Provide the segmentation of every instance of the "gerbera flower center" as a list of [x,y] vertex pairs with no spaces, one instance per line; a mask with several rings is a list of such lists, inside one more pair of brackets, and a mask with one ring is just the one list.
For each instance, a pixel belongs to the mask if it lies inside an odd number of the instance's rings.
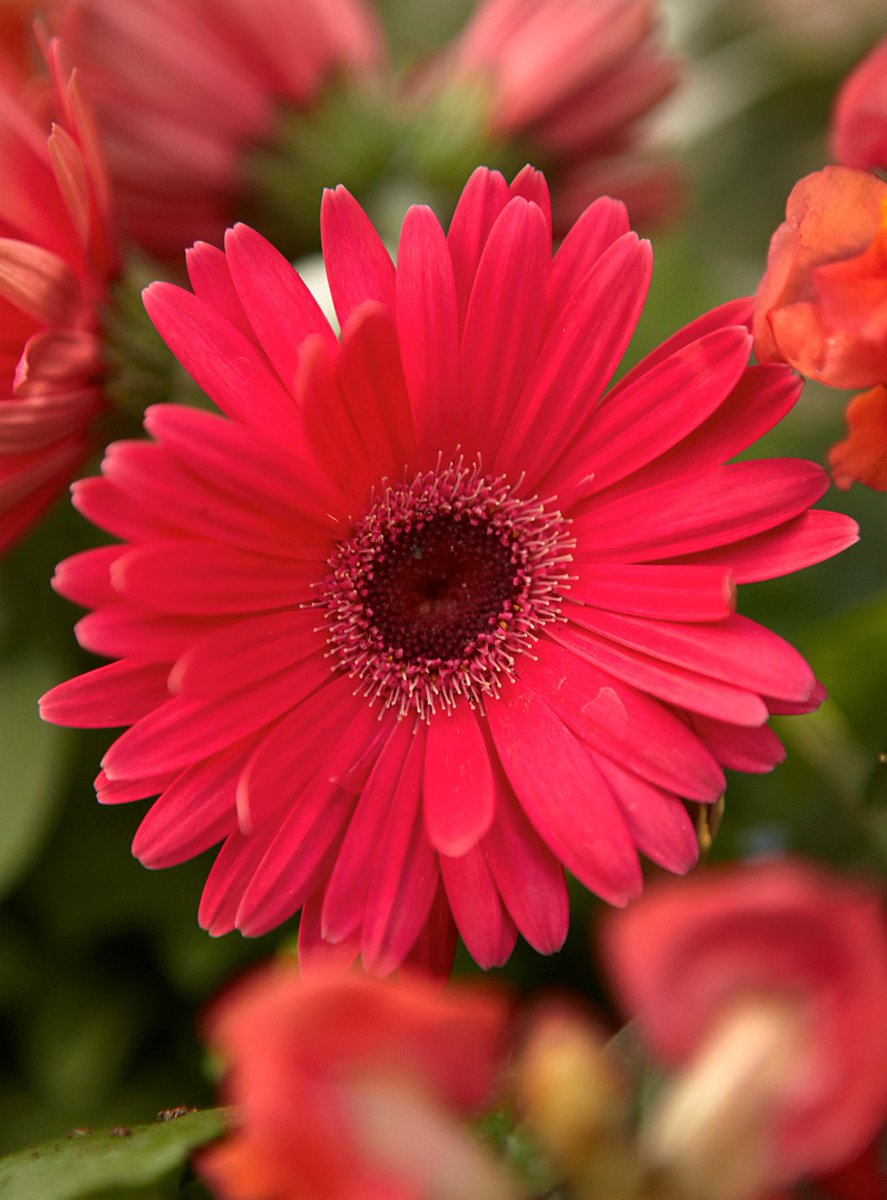
[[491,477],[460,459],[395,485],[386,484],[355,527],[352,538],[340,544],[329,563],[331,572],[321,586],[321,603],[327,612],[329,639],[339,665],[364,682],[366,695],[398,710],[401,717],[412,711],[426,721],[436,709],[451,709],[462,697],[477,707],[500,690],[503,679],[513,678],[516,659],[537,639],[539,627],[558,618],[561,594],[569,585],[568,566],[573,545],[568,521],[548,503],[517,497],[504,477]]

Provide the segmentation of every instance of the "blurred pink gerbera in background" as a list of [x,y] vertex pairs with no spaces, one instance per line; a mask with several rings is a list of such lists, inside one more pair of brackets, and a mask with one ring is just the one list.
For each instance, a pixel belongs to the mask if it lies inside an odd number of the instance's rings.
[[687,1176],[680,1195],[756,1200],[773,1188],[839,1168],[862,1153],[887,1122],[887,1024],[887,926],[882,897],[874,887],[836,877],[822,868],[800,862],[777,861],[703,873],[678,888],[663,880],[627,913],[614,914],[605,928],[605,948],[611,977],[627,1013],[658,1059],[682,1070],[662,1104],[653,1141],[661,1156]]
[[42,702],[48,720],[86,726],[131,726],[107,751],[97,789],[104,803],[160,796],[139,828],[133,850],[150,867],[170,866],[224,840],[204,892],[199,918],[210,932],[266,933],[302,907],[301,948],[308,959],[330,947],[380,973],[411,954],[445,965],[450,911],[472,955],[485,966],[506,960],[520,931],[542,953],[559,947],[568,927],[565,868],[606,901],[622,906],[642,890],[638,850],[672,871],[687,871],[699,851],[684,799],[707,804],[724,791],[723,767],[766,772],[783,756],[768,714],[815,709],[822,696],[810,668],[792,646],[735,611],[735,584],[784,574],[832,555],[857,537],[848,517],[808,510],[829,486],[821,468],[795,459],[726,463],[782,418],[801,386],[786,366],[749,366],[750,302],[733,302],[684,328],[604,394],[639,319],[651,273],[650,247],[629,231],[625,207],[607,198],[589,207],[552,259],[549,196],[543,177],[527,167],[509,187],[499,174],[478,168],[465,188],[447,236],[429,208],[409,209],[395,266],[363,211],[343,188],[325,195],[322,226],[325,260],[343,336],[338,340],[298,274],[260,235],[242,225],[227,234],[225,252],[200,244],[188,254],[193,293],[165,283],[147,289],[146,306],[169,347],[226,416],[160,405],[146,416],[154,442],[110,446],[101,476],[76,485],[76,504],[86,516],[124,541],[61,563],[55,584],[64,595],[95,610],[77,626],[82,646],[120,660],[55,688]]
[[72,61],[82,70],[86,92],[95,108],[103,138],[122,229],[149,251],[161,257],[177,256],[196,238],[219,240],[246,188],[244,153],[275,134],[283,106],[302,108],[316,99],[323,85],[341,69],[368,67],[381,57],[381,37],[371,8],[359,0],[56,0],[58,27]]
[[675,162],[649,150],[645,118],[676,87],[680,68],[678,60],[665,54],[660,33],[660,6],[649,0],[484,0],[459,38],[445,55],[457,87],[477,78],[489,87],[489,123],[496,136],[516,140],[544,161],[553,196],[555,231],[564,234],[590,201],[601,195],[615,196],[626,203],[633,223],[644,224],[672,215],[683,194],[683,177]]
[[503,1065],[509,1009],[502,996],[475,987],[442,987],[425,979],[403,976],[386,983],[360,975],[303,982],[293,964],[262,970],[214,1004],[208,1030],[212,1045],[227,1059],[226,1098],[234,1107],[236,1127],[231,1136],[199,1157],[198,1169],[218,1197],[233,1200],[354,1200],[370,1196],[395,1200],[515,1200],[517,1194],[499,1166],[458,1119],[491,1104]]
[[89,450],[88,426],[103,406],[101,341],[98,336],[100,309],[115,261],[109,237],[108,192],[100,151],[74,75],[69,75],[60,59],[57,41],[48,48],[55,93],[53,126],[36,117],[21,93],[18,73],[0,62],[0,158],[4,166],[0,205],[0,365],[3,393],[0,403],[0,550],[22,534],[69,482]]

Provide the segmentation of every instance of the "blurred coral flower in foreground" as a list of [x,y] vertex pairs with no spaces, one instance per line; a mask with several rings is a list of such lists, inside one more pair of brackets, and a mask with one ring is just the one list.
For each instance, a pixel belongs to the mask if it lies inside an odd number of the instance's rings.
[[382,42],[372,9],[360,0],[56,0],[58,27],[71,60],[82,70],[86,92],[95,108],[108,160],[121,228],[148,251],[162,258],[179,257],[183,248],[200,237],[219,242],[247,188],[244,154],[275,135],[284,106],[301,109],[317,99],[322,87],[341,70],[366,68],[380,59]]
[[675,163],[649,150],[644,118],[672,91],[679,79],[679,62],[663,53],[658,26],[659,6],[649,0],[483,0],[466,28],[445,55],[455,88],[479,80],[489,91],[488,123],[495,137],[512,139],[544,163],[553,194],[555,231],[564,234],[592,200],[606,194],[626,202],[633,223],[643,225],[672,216],[683,196],[683,175]]
[[104,406],[101,388],[103,369],[99,324],[106,283],[115,263],[109,236],[109,205],[107,183],[95,134],[75,76],[64,69],[57,41],[52,43],[49,53],[55,88],[54,125],[34,117],[20,92],[19,74],[0,61],[0,157],[3,163],[3,186],[0,192],[0,365],[3,393],[0,403],[0,550],[23,534],[67,485],[89,451],[88,425]]
[[509,1008],[497,993],[468,987],[447,988],[408,975],[386,983],[356,975],[303,983],[292,965],[263,970],[218,1002],[212,1012],[207,1036],[229,1063],[225,1098],[237,1107],[237,1127],[227,1140],[198,1158],[198,1171],[222,1200],[434,1200],[512,1200],[517,1194],[501,1169],[456,1118],[474,1114],[492,1102],[505,1047]]
[[605,954],[616,991],[657,1057],[680,1070],[659,1106],[648,1132],[649,1154],[681,1179],[686,1200],[751,1200],[774,1188],[834,1170],[859,1155],[887,1123],[887,925],[881,896],[873,889],[801,863],[780,862],[705,873],[675,887],[664,881],[627,912],[612,916],[605,930]]
[[630,231],[624,206],[605,198],[589,208],[552,258],[549,196],[543,177],[527,167],[509,187],[500,174],[479,168],[466,186],[447,236],[428,207],[408,210],[395,266],[362,209],[343,187],[325,195],[322,222],[326,266],[343,336],[338,340],[299,275],[265,239],[244,225],[229,232],[224,252],[202,244],[188,254],[193,293],[166,283],[147,288],[146,307],[168,345],[225,416],[167,406],[150,409],[145,423],[156,442],[111,445],[100,476],[74,486],[80,512],[124,542],[75,556],[57,568],[57,590],[91,609],[76,631],[84,648],[120,660],[55,688],[42,700],[45,718],[68,725],[129,727],[105,755],[98,797],[109,804],[161,795],[140,826],[133,851],[149,867],[172,866],[224,840],[204,891],[199,919],[211,933],[263,934],[302,909],[302,959],[330,951],[386,973],[411,956],[445,971],[452,951],[450,912],[470,952],[484,967],[507,960],[519,932],[543,954],[563,944],[570,912],[563,867],[609,903],[623,905],[642,891],[638,850],[677,873],[695,864],[699,846],[684,800],[710,804],[725,790],[724,768],[768,772],[784,755],[768,715],[816,709],[824,695],[806,661],[781,638],[735,611],[735,584],[780,576],[829,557],[857,539],[854,521],[810,508],[829,487],[824,470],[793,458],[727,463],[785,416],[801,385],[786,366],[750,366],[749,302],[733,302],[692,322],[606,391],[646,300],[651,248]]

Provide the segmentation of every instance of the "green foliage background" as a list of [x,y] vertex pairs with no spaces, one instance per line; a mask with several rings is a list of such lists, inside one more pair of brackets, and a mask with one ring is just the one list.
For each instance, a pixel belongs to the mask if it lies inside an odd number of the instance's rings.
[[[159,1108],[215,1104],[212,1067],[194,1032],[205,1000],[251,963],[293,943],[294,926],[253,942],[234,935],[214,941],[197,928],[196,905],[212,856],[163,873],[149,873],[133,860],[128,849],[144,805],[99,809],[91,785],[109,733],[73,733],[39,724],[35,698],[53,683],[89,666],[69,632],[79,613],[47,587],[54,563],[95,534],[63,503],[39,532],[0,564],[0,1137],[0,1154],[79,1128],[150,1122]],[[687,29],[688,84],[707,74],[719,81],[728,116],[694,132],[691,120],[673,120],[693,182],[687,210],[673,231],[653,236],[656,264],[652,294],[632,353],[635,358],[706,308],[754,289],[764,267],[768,238],[783,216],[785,197],[798,177],[828,161],[823,135],[837,82],[884,29],[863,21],[840,41],[812,42],[798,28],[765,22],[768,5],[673,1],[675,25]],[[887,692],[887,497],[859,490],[828,495],[825,505],[851,513],[862,524],[862,543],[837,560],[786,580],[743,589],[740,609],[788,637],[808,656],[832,695],[821,714],[777,723],[790,751],[788,761],[771,776],[732,778],[713,857],[731,859],[779,849],[802,852],[854,870],[883,871],[887,855],[887,769],[878,759],[887,746],[884,697]],[[564,982],[606,1003],[588,941],[588,916],[598,905],[577,891],[573,929],[566,950],[548,961],[521,947],[503,974],[520,991]],[[763,453],[806,456],[824,463],[829,445],[842,435],[843,396],[809,387],[794,413],[767,441]],[[385,7],[396,52],[405,61],[420,59],[457,24],[466,4],[440,2],[430,7],[389,0]],[[474,969],[463,954],[458,969]]]

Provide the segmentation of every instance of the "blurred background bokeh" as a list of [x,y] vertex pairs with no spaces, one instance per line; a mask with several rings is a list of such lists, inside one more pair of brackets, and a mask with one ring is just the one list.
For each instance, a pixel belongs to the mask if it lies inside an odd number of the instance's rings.
[[[205,1000],[251,963],[295,942],[295,925],[253,942],[234,934],[215,941],[198,929],[196,911],[211,855],[166,872],[146,872],[128,850],[145,804],[99,809],[91,785],[109,733],[66,731],[38,723],[35,700],[46,688],[88,666],[69,632],[79,613],[48,589],[53,567],[71,541],[84,545],[87,525],[63,502],[43,526],[0,564],[0,1153],[78,1127],[150,1121],[160,1108],[213,1103],[214,1085],[194,1028]],[[765,265],[769,237],[783,217],[786,196],[798,178],[828,161],[825,133],[833,96],[842,77],[887,28],[882,0],[670,0],[665,5],[668,44],[686,58],[684,84],[656,118],[656,138],[685,162],[690,182],[684,209],[670,229],[652,231],[656,264],[651,296],[631,355],[637,358],[699,312],[755,288]],[[859,489],[829,493],[823,505],[850,513],[861,523],[861,544],[838,558],[785,580],[743,588],[739,607],[789,639],[809,657],[831,698],[818,714],[773,722],[788,747],[788,760],[770,776],[732,776],[711,858],[732,859],[793,850],[854,870],[884,873],[887,862],[887,769],[878,756],[887,749],[887,513],[885,496]],[[502,974],[520,991],[568,983],[606,1005],[588,934],[597,903],[576,889],[572,931],[565,950],[549,961],[521,947]],[[403,65],[419,63],[457,29],[473,7],[465,0],[381,0],[394,53]],[[809,384],[792,415],[754,453],[826,459],[827,449],[843,434],[843,396]],[[456,967],[464,974],[476,969],[461,952]]]

